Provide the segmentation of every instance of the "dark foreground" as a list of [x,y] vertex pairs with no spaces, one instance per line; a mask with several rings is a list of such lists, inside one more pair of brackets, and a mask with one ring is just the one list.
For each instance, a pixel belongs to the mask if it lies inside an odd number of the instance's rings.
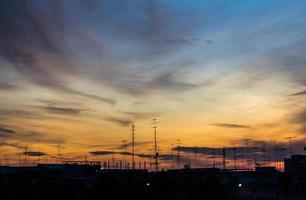
[[43,166],[34,168],[20,168],[17,170],[13,168],[1,168],[0,181],[0,199],[139,199],[170,200],[174,199],[179,200],[183,199],[186,200],[199,199],[203,200],[216,199],[224,200],[231,199],[279,200],[284,199],[306,199],[306,192],[305,175],[301,174],[289,174],[274,172],[222,172],[217,169],[208,169],[182,170],[154,173],[149,173],[144,170],[101,170],[97,168],[76,166],[72,166],[65,168],[48,168]]

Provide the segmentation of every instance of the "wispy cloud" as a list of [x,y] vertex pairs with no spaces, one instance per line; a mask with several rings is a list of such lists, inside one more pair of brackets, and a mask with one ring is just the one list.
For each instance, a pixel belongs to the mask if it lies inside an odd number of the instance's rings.
[[289,95],[292,96],[297,96],[306,95],[306,90],[303,91],[291,94]]
[[11,90],[15,90],[19,88],[15,85],[3,82],[0,82],[0,90],[10,91]]
[[[111,2],[103,2],[95,3],[95,7],[84,6],[84,1],[75,1],[75,10],[61,2],[47,1],[48,6],[41,10],[36,9],[42,5],[37,1],[18,2],[18,6],[14,6],[17,2],[3,2],[0,11],[0,25],[7,28],[1,32],[1,41],[0,54],[14,66],[15,70],[25,78],[37,85],[63,93],[94,99],[112,105],[117,104],[115,99],[85,92],[71,87],[67,79],[78,75],[83,72],[74,64],[78,61],[86,66],[87,78],[100,77],[101,82],[120,91],[124,91],[131,95],[150,94],[149,90],[165,89],[171,91],[185,91],[197,87],[196,84],[176,80],[172,73],[160,73],[154,79],[141,77],[141,73],[124,73],[120,63],[113,60],[124,60],[129,57],[140,58],[154,58],[158,55],[166,55],[177,51],[177,47],[183,47],[187,44],[194,43],[199,40],[192,36],[192,32],[198,28],[198,21],[192,20],[182,23],[181,22],[192,18],[201,12],[197,13],[183,7],[173,7],[166,4],[158,4],[152,1],[135,3],[131,1],[127,4]],[[126,55],[112,55],[111,47],[104,45],[103,39],[108,39],[113,37],[121,39],[125,45],[135,40],[140,42],[133,45],[145,48],[145,50],[138,50],[131,55],[128,50]],[[92,9],[98,15],[99,23],[104,25],[101,31],[109,38],[97,38],[95,34],[89,34],[86,21],[92,21]],[[89,59],[82,55],[94,55],[103,58],[99,67]],[[136,6],[140,11],[137,18],[131,8]],[[80,18],[79,13],[84,13],[83,20],[70,21],[71,18]],[[67,39],[67,35],[71,38],[75,38],[76,44],[71,45],[71,41]],[[165,15],[166,10],[174,12],[170,15]],[[117,15],[117,20],[113,20],[113,15]],[[86,46],[90,48],[77,48]],[[110,10],[104,10],[110,6]],[[118,28],[125,31],[117,31]],[[175,41],[169,43],[164,41]]]
[[132,122],[132,120],[124,118],[110,117],[107,118],[103,120],[114,123],[121,126],[129,126]]
[[82,114],[80,113],[84,111],[85,110],[76,108],[62,107],[47,106],[45,107],[41,107],[51,113],[60,114],[77,115]]
[[4,146],[11,147],[19,149],[23,149],[25,146],[22,145],[22,144],[14,142],[15,143],[9,142],[11,143],[6,142],[2,142],[1,144],[0,142],[0,147]]
[[25,131],[21,128],[16,127],[12,127],[6,128],[8,127],[1,126],[0,129],[0,137],[2,140],[2,144],[8,144],[6,145],[13,144],[22,144],[20,143],[27,144],[36,143],[38,142],[44,144],[61,144],[65,142],[65,139],[63,138],[50,135],[39,132],[30,131]]
[[[74,71],[72,67],[67,62],[69,61],[64,61],[61,63],[54,63],[50,60],[50,56],[46,56],[41,54],[42,53],[37,53],[37,48],[41,48],[41,43],[46,49],[41,50],[41,52],[45,52],[45,54],[51,54],[53,58],[59,56],[58,52],[65,51],[58,46],[57,47],[58,41],[51,41],[48,34],[46,33],[43,26],[38,25],[38,27],[33,27],[31,22],[27,28],[29,32],[37,31],[37,37],[29,36],[32,40],[30,44],[25,44],[25,41],[18,39],[17,40],[21,42],[17,44],[6,45],[6,41],[1,48],[1,52],[3,57],[8,61],[15,67],[16,71],[23,75],[35,84],[39,86],[44,87],[63,93],[79,96],[96,100],[112,105],[116,105],[116,100],[107,97],[103,97],[93,94],[91,94],[76,90],[68,86],[67,82],[65,80],[66,75],[72,75]],[[12,26],[17,29],[25,27],[17,23]],[[10,35],[5,35],[5,37],[10,37],[10,39],[15,40],[14,34]],[[0,23],[13,23],[9,20],[5,22],[0,21]],[[57,65],[61,66],[65,65],[65,67],[56,67]],[[21,3],[21,8],[26,5]],[[42,57],[45,57],[43,62]],[[60,58],[64,60],[67,58]],[[7,30],[8,32],[13,30]],[[8,88],[8,85],[5,86]],[[26,8],[23,9],[27,10]],[[31,17],[28,18],[32,19]]]
[[0,118],[17,117],[21,117],[34,118],[38,118],[42,116],[38,113],[30,111],[24,110],[18,110],[20,109],[16,110],[4,109],[2,110],[0,110]]
[[15,131],[4,127],[0,127],[0,132],[5,133],[11,134],[15,134]]
[[291,122],[295,123],[300,125],[301,127],[300,131],[303,133],[306,133],[306,109],[304,109],[294,114],[291,119]]
[[241,129],[248,129],[252,127],[248,125],[237,124],[225,123],[215,123],[211,125],[225,128],[232,128],[236,129],[234,128]]
[[93,151],[88,153],[92,154],[91,155],[95,156],[110,155],[115,154],[115,152],[109,151]]
[[137,119],[146,119],[160,116],[162,114],[160,113],[141,112],[132,112],[126,111],[122,111],[120,112],[126,115],[131,117],[136,120]]
[[0,127],[0,138],[2,138],[2,140],[6,140],[13,137],[16,137],[16,132],[13,130],[9,128],[4,127]]
[[181,92],[193,89],[198,88],[201,86],[199,85],[185,82],[178,80],[175,78],[173,73],[166,73],[157,77],[148,83],[146,90],[147,89],[164,89],[176,92]]
[[[135,141],[134,144],[134,146],[144,146],[142,145],[152,144],[152,142],[150,141]],[[132,142],[127,142],[129,143],[122,144],[115,147],[113,148],[116,149],[122,149],[126,147],[127,148],[132,146]]]
[[47,153],[38,151],[25,151],[27,152],[23,152],[23,155],[34,157],[37,157],[49,155]]

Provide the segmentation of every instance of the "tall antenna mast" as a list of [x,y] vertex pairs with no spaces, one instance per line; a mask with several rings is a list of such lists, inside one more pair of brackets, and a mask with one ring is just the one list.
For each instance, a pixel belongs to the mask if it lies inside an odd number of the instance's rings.
[[177,169],[181,168],[180,167],[180,139],[177,139]]
[[7,167],[8,165],[9,167],[9,159],[8,155],[4,155],[4,159]]
[[29,147],[25,146],[24,149],[24,164],[26,167],[27,163],[27,148]]
[[135,169],[135,159],[134,161],[135,153],[134,149],[135,145],[135,126],[133,122],[132,124],[132,169]]
[[116,163],[115,158],[115,153],[116,152],[112,151],[112,167],[110,168],[115,169],[116,168],[116,164],[114,163]]
[[246,138],[248,139],[245,139],[246,151],[246,164],[247,170],[250,170],[250,158],[249,143],[250,139]]
[[59,164],[60,163],[62,159],[61,150],[62,146],[59,144],[56,145],[58,153],[57,156],[57,164]]
[[288,144],[289,148],[288,146],[289,153],[289,157],[288,155],[289,158],[293,153],[292,146],[292,139],[295,138],[291,136],[286,138],[289,139],[289,146]]
[[222,148],[223,164],[223,169],[225,172],[226,168],[226,149],[224,148]]
[[123,145],[122,143],[123,151],[123,168],[126,168],[126,162],[127,148],[127,141],[126,140],[122,140]]
[[156,126],[157,122],[157,119],[153,119],[154,136],[154,159],[155,171],[158,172],[158,157],[159,155],[157,147],[157,124]]
[[175,145],[171,144],[171,158],[172,156],[171,163],[171,168],[174,169],[174,164],[175,160],[173,159],[175,159],[174,152],[174,147],[173,146]]
[[264,141],[263,143],[263,166],[267,165],[266,164],[266,146]]
[[234,156],[233,154],[234,164],[233,162],[234,166],[234,170],[236,170],[237,166],[236,165],[236,144],[237,143],[233,142],[233,152]]
[[197,159],[198,147],[194,147],[194,164],[193,162],[194,167],[192,168],[196,168],[197,166]]
[[272,139],[271,142],[273,152],[272,153],[273,157],[272,161],[275,168],[277,167],[276,151],[276,140],[274,139]]
[[215,162],[216,154],[216,150],[217,149],[213,148],[213,168],[216,168],[216,160]]

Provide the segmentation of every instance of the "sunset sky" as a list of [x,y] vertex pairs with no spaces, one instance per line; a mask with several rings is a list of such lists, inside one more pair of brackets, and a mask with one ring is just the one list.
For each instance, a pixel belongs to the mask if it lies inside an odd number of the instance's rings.
[[122,151],[122,140],[131,141],[131,121],[136,125],[136,153],[141,154],[151,154],[153,143],[152,118],[158,118],[158,145],[161,154],[169,154],[179,138],[180,144],[187,147],[230,147],[234,142],[241,146],[243,139],[247,138],[253,141],[275,141],[286,144],[291,136],[297,151],[302,151],[306,130],[306,1],[300,0],[257,1],[235,0],[219,0],[215,1],[195,0],[36,0],[1,0],[0,6],[0,156],[8,155],[15,159],[26,146],[29,152],[39,152],[43,155],[57,155],[57,145],[61,145],[64,156],[77,159],[85,156],[94,159],[94,151]]

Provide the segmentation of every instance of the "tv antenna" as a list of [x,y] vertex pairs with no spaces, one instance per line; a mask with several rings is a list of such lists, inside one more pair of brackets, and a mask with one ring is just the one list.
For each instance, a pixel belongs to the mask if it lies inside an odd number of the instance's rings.
[[158,160],[159,152],[158,154],[157,143],[157,119],[153,119],[153,123],[154,135],[154,158],[155,172],[158,172],[158,164],[159,166]]

